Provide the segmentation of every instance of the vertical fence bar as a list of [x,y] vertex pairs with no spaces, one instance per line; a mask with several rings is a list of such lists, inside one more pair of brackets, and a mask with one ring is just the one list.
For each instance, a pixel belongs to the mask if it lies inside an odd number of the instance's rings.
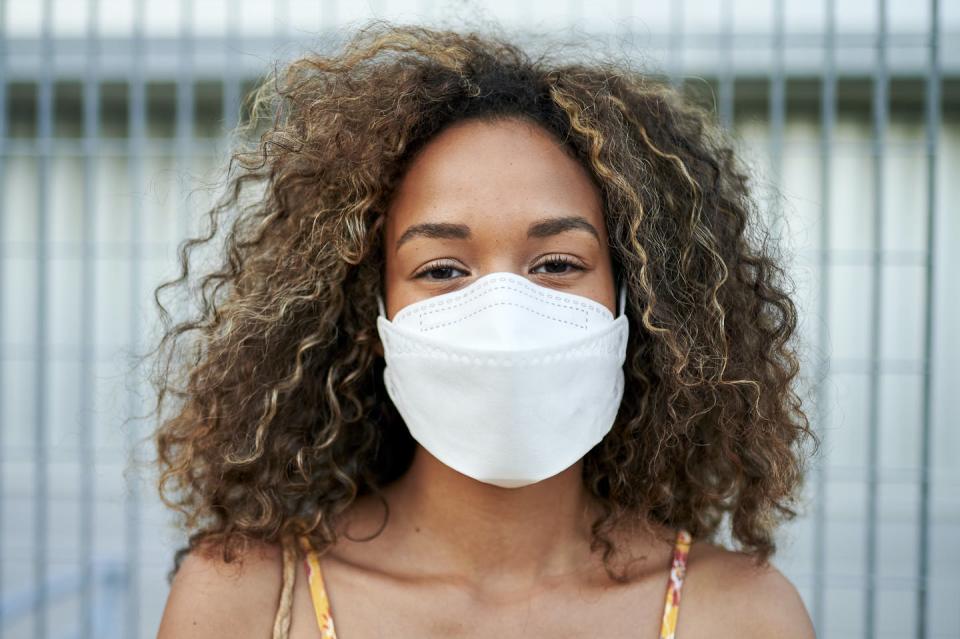
[[419,5],[419,11],[421,15],[421,21],[425,23],[431,23],[434,16],[434,4],[433,0],[420,0]]
[[780,210],[779,189],[782,185],[783,143],[785,122],[786,96],[784,22],[784,0],[773,0],[773,34],[772,41],[773,67],[770,82],[770,96],[768,105],[769,111],[768,115],[770,127],[770,167],[772,180],[775,187],[774,196],[771,200],[771,209],[769,213],[772,220],[771,228],[779,235],[779,216]]
[[83,84],[83,175],[84,189],[82,213],[82,287],[80,317],[79,462],[80,509],[79,540],[81,568],[80,612],[80,638],[91,639],[94,635],[94,543],[94,470],[96,464],[92,423],[95,349],[94,340],[94,315],[97,296],[93,249],[96,238],[96,163],[98,159],[99,119],[99,59],[100,53],[98,28],[99,12],[99,0],[88,0],[87,56]]
[[[326,34],[328,30],[332,31],[336,29],[339,23],[339,9],[337,0],[322,0],[321,7],[321,21],[325,25],[322,31]],[[529,3],[520,3],[523,8],[524,14],[524,22],[528,23],[533,21],[532,11]]]
[[883,218],[884,196],[883,192],[884,152],[886,133],[888,87],[886,49],[887,29],[885,0],[877,0],[878,24],[872,95],[873,101],[872,169],[873,173],[873,223],[871,249],[871,305],[868,398],[867,509],[865,552],[866,571],[864,621],[864,637],[870,639],[875,636],[875,622],[877,571],[878,477],[879,451],[879,426],[881,325],[883,270]]
[[[821,450],[826,450],[828,430],[826,426],[828,393],[827,380],[830,374],[830,359],[828,346],[830,309],[830,272],[832,167],[833,139],[836,116],[836,71],[835,0],[825,0],[824,68],[821,89],[820,172],[820,198],[821,206],[818,261],[819,278],[818,329],[818,348],[819,352],[816,383],[816,414]],[[822,455],[816,467],[813,555],[814,590],[812,606],[812,620],[818,634],[825,633],[826,531],[827,466]]]
[[720,10],[721,14],[721,50],[718,60],[722,60],[718,83],[719,95],[719,117],[721,125],[727,129],[731,129],[733,125],[734,79],[734,48],[733,25],[733,0],[721,0]]
[[[6,0],[0,0],[0,111],[0,164],[0,286],[5,280],[6,254],[5,230],[6,216],[5,197],[3,193],[6,187],[6,150],[8,109],[6,96],[7,80],[7,49]],[[0,409],[0,601],[4,600],[5,588],[4,571],[6,563],[4,530],[5,522],[6,485],[4,481],[5,467],[5,434],[6,426],[3,411]],[[4,320],[4,295],[0,290],[0,397],[5,387],[5,359],[3,348],[5,331]],[[3,625],[0,623],[0,639],[5,635]]]
[[938,140],[941,116],[939,40],[939,4],[937,0],[930,0],[929,53],[925,93],[925,112],[927,191],[927,214],[925,296],[926,302],[922,369],[923,373],[922,390],[919,532],[919,555],[917,581],[917,639],[926,639],[928,630],[927,615],[931,539],[930,528],[930,466],[932,455],[931,421],[932,405],[933,338],[935,311],[935,246],[937,209],[936,205]]
[[273,34],[272,32],[274,52],[284,44],[290,20],[290,4],[289,0],[279,0],[273,3]]
[[193,64],[193,36],[191,23],[193,12],[193,0],[181,0],[180,5],[181,18],[179,36],[180,44],[178,52],[178,71],[176,85],[176,103],[175,126],[177,163],[179,168],[178,173],[180,177],[179,202],[181,207],[177,219],[177,240],[185,237],[188,231],[188,208],[186,203],[189,192],[188,185],[192,156],[194,134],[193,113],[195,98]]
[[684,4],[683,0],[674,0],[670,5],[670,33],[669,56],[669,71],[670,83],[675,87],[679,88],[683,85],[682,70],[683,25],[684,15]]
[[47,571],[48,561],[48,509],[49,505],[48,466],[46,443],[47,419],[48,316],[47,299],[49,285],[48,252],[53,123],[52,24],[52,0],[44,0],[42,7],[41,55],[43,60],[38,87],[38,153],[37,194],[38,210],[36,230],[36,275],[37,279],[34,394],[35,408],[34,451],[34,482],[35,488],[34,511],[34,583],[37,593],[34,621],[34,635],[39,639],[45,639],[48,633],[47,622],[49,588]]
[[[273,50],[276,52],[281,50],[286,41],[289,36],[289,26],[291,22],[290,4],[290,0],[278,0],[272,4],[274,9],[273,42],[274,45]],[[278,64],[277,60],[271,60],[271,63]]]
[[223,124],[225,133],[229,133],[237,125],[239,117],[240,89],[240,77],[242,72],[237,61],[240,57],[240,44],[239,24],[241,5],[237,0],[226,0],[227,12],[226,18],[227,30],[225,40],[226,44],[225,69],[223,84],[222,101]]
[[[145,0],[135,0],[134,7],[132,70],[128,85],[129,136],[128,141],[128,170],[131,198],[129,242],[130,350],[135,357],[139,353],[140,342],[141,221],[144,192],[144,150],[146,131],[146,113],[144,67],[144,49],[145,45],[144,26]],[[137,421],[134,417],[139,413],[139,381],[134,379],[128,392],[128,415],[130,419],[127,431],[130,454],[127,458],[133,460],[125,503],[125,540],[128,577],[126,596],[125,637],[135,639],[139,636],[140,598],[140,556],[141,528],[140,497],[140,473],[136,463]]]

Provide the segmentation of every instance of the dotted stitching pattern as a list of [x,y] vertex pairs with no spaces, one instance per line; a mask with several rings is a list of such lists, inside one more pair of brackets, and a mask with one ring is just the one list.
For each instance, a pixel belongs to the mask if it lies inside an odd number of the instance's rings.
[[[595,303],[584,301],[572,301],[561,295],[552,292],[548,289],[540,290],[536,285],[522,286],[506,277],[499,277],[481,285],[455,301],[443,300],[424,304],[423,310],[419,311],[421,326],[425,317],[431,314],[441,312],[468,304],[476,297],[491,290],[506,289],[513,290],[534,299],[539,298],[552,305],[565,310],[577,310],[600,317],[605,317],[604,313],[596,307]],[[394,322],[416,311],[411,309],[406,312],[402,309],[394,318]],[[584,321],[590,321],[588,316]]]
[[611,332],[573,348],[550,354],[530,357],[519,354],[515,356],[489,355],[464,355],[457,353],[451,353],[433,345],[423,343],[392,332],[387,335],[391,349],[396,356],[411,354],[432,357],[474,362],[494,366],[511,366],[555,361],[583,355],[607,356],[618,354],[623,342],[621,332]]
[[[514,306],[528,311],[536,315],[581,329],[588,329],[588,320],[580,324],[549,315],[541,313],[530,307],[512,302],[496,302],[480,307],[473,312],[453,320],[433,325],[429,327],[424,327],[424,318],[428,313],[421,314],[419,318],[419,326],[421,331],[425,332],[452,325],[459,323],[492,307],[501,306]],[[431,311],[431,313],[439,311]]]

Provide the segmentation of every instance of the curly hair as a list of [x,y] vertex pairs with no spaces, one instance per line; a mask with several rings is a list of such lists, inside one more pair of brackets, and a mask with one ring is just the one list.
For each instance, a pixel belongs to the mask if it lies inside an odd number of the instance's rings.
[[[610,534],[626,520],[684,527],[698,538],[714,538],[728,516],[730,533],[743,550],[763,562],[775,551],[774,531],[781,521],[794,518],[806,467],[805,440],[820,445],[792,385],[799,371],[795,331],[798,319],[788,276],[752,197],[748,173],[734,153],[734,145],[709,112],[659,77],[608,55],[578,63],[560,60],[557,50],[534,57],[501,36],[375,21],[358,29],[332,54],[311,53],[272,72],[251,95],[250,129],[261,128],[256,142],[231,154],[226,192],[208,213],[209,230],[181,244],[179,277],[161,284],[154,293],[165,323],[155,370],[159,491],[164,503],[180,512],[190,545],[178,551],[170,580],[184,554],[203,541],[216,544],[226,561],[248,540],[275,542],[306,535],[321,552],[336,542],[338,519],[358,496],[377,492],[408,469],[415,444],[382,385],[383,358],[377,354],[376,303],[384,262],[381,233],[391,194],[419,149],[448,125],[466,119],[521,118],[538,124],[557,137],[600,187],[614,268],[627,281],[630,336],[625,364],[626,388],[614,428],[584,459],[583,483],[603,509],[592,527],[592,550],[601,551],[605,567],[616,550]],[[174,323],[160,299],[169,287],[191,291],[198,304],[189,317]],[[219,259],[194,279],[193,250],[222,237]]]

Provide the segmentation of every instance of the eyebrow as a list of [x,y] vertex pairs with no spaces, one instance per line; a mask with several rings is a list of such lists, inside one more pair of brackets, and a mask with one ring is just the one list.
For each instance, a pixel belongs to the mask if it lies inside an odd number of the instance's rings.
[[548,218],[532,223],[528,229],[527,238],[542,238],[554,235],[571,230],[581,230],[586,231],[593,235],[597,242],[600,243],[600,237],[596,228],[582,216],[566,216],[558,217]]
[[[596,228],[582,216],[565,216],[548,218],[531,223],[527,232],[527,238],[543,238],[574,230],[581,230],[590,233],[600,244],[600,237]],[[408,227],[397,240],[395,246],[395,252],[404,243],[416,237],[422,237],[438,239],[469,239],[471,235],[470,227],[464,224],[450,223],[420,223]]]

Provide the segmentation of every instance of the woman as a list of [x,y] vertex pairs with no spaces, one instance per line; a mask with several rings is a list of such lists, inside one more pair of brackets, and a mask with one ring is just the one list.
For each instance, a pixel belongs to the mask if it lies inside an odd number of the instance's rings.
[[[810,620],[794,586],[770,564],[777,524],[795,516],[808,441],[817,442],[791,386],[798,369],[791,343],[797,319],[781,267],[763,245],[745,174],[707,115],[664,85],[620,63],[568,64],[530,56],[498,38],[376,22],[358,31],[340,52],[299,59],[258,89],[253,113],[273,115],[254,152],[241,155],[228,197],[211,213],[211,232],[186,248],[226,234],[223,264],[202,276],[199,315],[169,328],[159,347],[157,441],[161,496],[183,515],[191,543],[178,553],[159,637],[651,637],[813,637]],[[182,252],[182,277],[159,288],[190,282],[189,251]],[[714,543],[727,523],[738,550]]]

